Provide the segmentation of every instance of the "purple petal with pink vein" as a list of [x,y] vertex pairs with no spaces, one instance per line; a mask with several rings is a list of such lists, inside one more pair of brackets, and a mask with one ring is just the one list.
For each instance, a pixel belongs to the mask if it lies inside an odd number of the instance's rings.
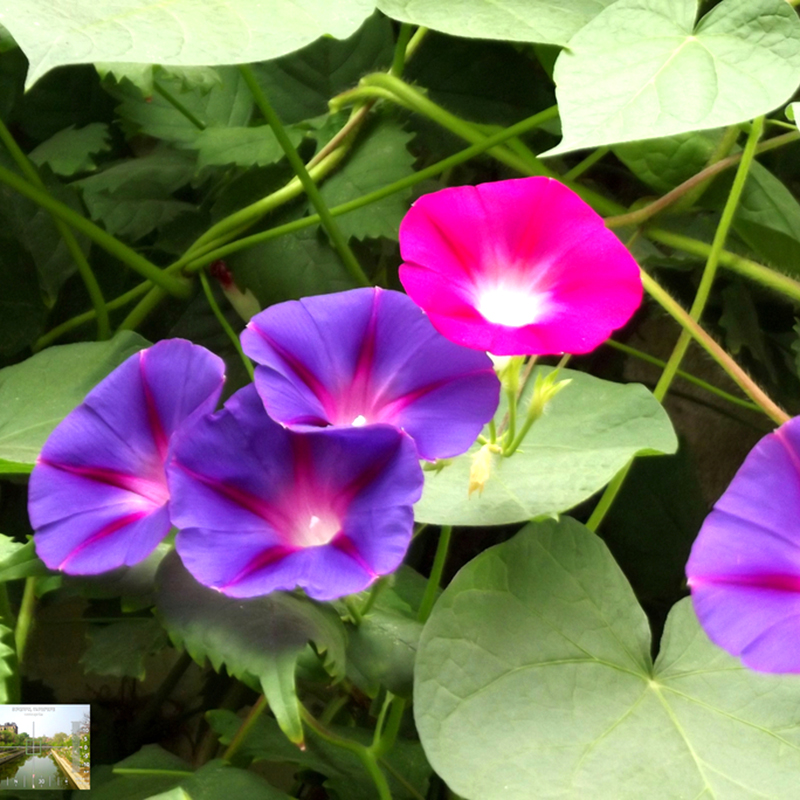
[[375,288],[354,290],[279,304],[256,315],[241,336],[244,351],[257,362],[255,385],[271,418],[296,429],[331,426],[346,427],[387,423],[407,432],[414,440],[420,457],[431,460],[456,456],[466,451],[496,410],[500,387],[488,356],[450,342],[438,333],[420,309],[404,294]]
[[175,435],[167,477],[173,498],[171,508],[173,523],[180,529],[175,545],[186,567],[198,581],[231,596],[248,597],[301,587],[314,599],[328,600],[365,589],[380,575],[393,571],[401,562],[410,541],[413,525],[412,505],[421,495],[423,479],[412,440],[389,425],[294,432],[276,423],[267,414],[254,386],[248,386],[236,393],[219,413],[201,420],[190,429]]
[[697,616],[712,641],[738,657],[750,668],[770,672],[800,672],[800,420],[798,416],[762,439],[748,455],[730,485],[707,518],[694,544],[687,568],[687,575]]
[[74,574],[96,574],[123,566],[130,566],[146,558],[169,531],[168,490],[164,470],[172,434],[199,415],[210,413],[218,401],[224,378],[224,365],[216,355],[183,339],[164,340],[130,357],[88,393],[87,398],[58,425],[45,444],[31,476],[29,488],[29,515],[34,528],[37,553],[48,567]]

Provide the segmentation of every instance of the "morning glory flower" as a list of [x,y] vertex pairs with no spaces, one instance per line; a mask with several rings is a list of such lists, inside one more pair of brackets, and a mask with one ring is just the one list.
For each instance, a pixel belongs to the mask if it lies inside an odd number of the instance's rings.
[[552,178],[534,177],[450,188],[425,195],[416,201],[400,225],[401,268],[399,277],[409,296],[425,311],[436,329],[455,343],[501,355],[581,354],[593,350],[628,320],[641,302],[642,288],[638,266],[630,254],[594,211],[571,190]]
[[438,334],[422,311],[404,293],[366,288],[278,304],[254,316],[241,336],[243,349],[256,363],[255,384],[269,415],[281,424],[297,429],[331,426],[357,427],[383,422],[405,430],[414,440],[421,458],[430,460],[452,457],[467,451],[497,408],[500,386],[488,356],[454,344]]
[[189,572],[201,583],[233,597],[248,597],[301,587],[316,600],[328,600],[363,590],[379,576],[392,572],[400,565],[412,536],[413,504],[421,496],[423,477],[411,438],[389,425],[296,433],[270,419],[252,384],[236,393],[216,415],[206,417],[175,437],[174,457],[168,468],[173,523],[180,529],[175,546]]
[[711,640],[732,654],[740,657],[747,667],[768,672],[800,672],[800,417],[796,417],[762,439],[749,454],[729,486],[706,519],[694,544],[687,567],[687,575],[697,616]]
[[180,339],[164,340],[130,357],[99,383],[55,429],[46,442],[31,475],[29,487],[29,512],[38,556],[49,568],[73,574],[96,574],[144,560],[170,530],[169,495],[164,468],[173,434],[196,415],[212,412],[218,401],[224,378],[224,364],[219,358],[201,347]]

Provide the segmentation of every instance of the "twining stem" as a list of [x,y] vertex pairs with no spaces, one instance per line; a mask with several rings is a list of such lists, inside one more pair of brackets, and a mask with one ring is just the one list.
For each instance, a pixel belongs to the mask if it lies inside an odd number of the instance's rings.
[[[63,240],[77,268],[96,313],[97,321],[97,340],[104,340],[110,337],[110,326],[109,317],[102,291],[91,267],[72,231],[54,212],[50,211],[55,227]],[[28,181],[46,194],[49,194],[46,187],[37,170],[20,148],[1,118],[0,121],[0,139]]]
[[240,747],[253,726],[268,705],[265,695],[263,693],[255,703],[223,754],[222,758],[227,761],[231,761],[233,757]]
[[436,553],[417,616],[418,621],[425,623],[428,619],[435,603],[447,557],[452,534],[452,526],[445,525],[441,527]]
[[369,748],[351,740],[339,736],[331,732],[315,719],[311,713],[301,704],[300,709],[301,717],[308,727],[318,736],[329,743],[352,752],[361,762],[372,779],[376,789],[379,800],[392,800],[392,795],[386,778],[378,765],[377,760]]
[[252,382],[254,379],[254,370],[253,365],[249,358],[244,354],[239,338],[225,317],[218,304],[212,290],[205,272],[202,269],[199,273],[201,284],[208,303],[214,315],[236,350]]
[[399,32],[395,47],[393,61],[390,72],[397,77],[401,77],[405,64],[407,47],[414,31],[414,26],[409,23],[402,23]]
[[347,270],[355,281],[363,286],[370,286],[371,282],[364,272],[332,216],[315,183],[287,134],[278,116],[272,107],[265,93],[257,81],[250,65],[239,65],[239,69],[254,98],[256,104],[275,135],[291,166],[301,183],[306,194],[320,217],[323,226],[329,235]]
[[153,286],[139,302],[129,313],[119,325],[118,330],[135,330],[144,320],[163,300],[166,296],[165,291],[159,286]]
[[589,169],[607,155],[611,148],[607,146],[603,146],[598,148],[581,161],[567,172],[563,177],[564,182],[568,182],[575,181]]
[[[733,360],[698,324],[711,290],[722,250],[726,239],[754,157],[756,146],[763,130],[764,118],[760,117],[753,122],[735,177],[713,240],[693,304],[688,314],[648,275],[642,269],[641,274],[644,289],[666,309],[683,327],[671,355],[653,392],[654,396],[662,402],[674,378],[690,342],[694,338],[710,353],[748,396],[755,402],[773,419],[788,418]],[[587,523],[588,529],[596,531],[621,488],[633,462],[629,462],[615,477],[606,488],[598,504]]]
[[[380,725],[380,734],[376,736],[370,749],[371,752],[376,759],[380,759],[388,753],[395,744],[402,722],[403,717],[407,702],[405,698],[391,695],[389,710],[385,725]],[[378,734],[378,728],[375,733]]]
[[101,247],[140,274],[169,293],[179,297],[187,297],[191,287],[185,282],[166,273],[123,243],[58,200],[0,164],[0,181],[57,216],[73,228],[83,233]]
[[35,592],[37,579],[34,575],[26,578],[20,609],[15,628],[15,644],[19,663],[23,663],[25,648],[34,617],[34,613],[36,602],[36,596]]
[[[676,373],[677,376],[715,395],[728,402],[750,410],[760,412],[761,408],[751,401],[737,397],[690,373],[679,369]],[[628,355],[662,368],[666,368],[666,362],[656,357],[625,344],[609,339],[604,344]]]

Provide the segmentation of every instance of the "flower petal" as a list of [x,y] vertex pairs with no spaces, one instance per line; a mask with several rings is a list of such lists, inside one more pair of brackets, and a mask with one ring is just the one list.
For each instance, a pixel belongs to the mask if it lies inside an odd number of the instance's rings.
[[169,531],[168,494],[164,470],[171,434],[194,415],[212,410],[221,391],[225,367],[220,359],[204,349],[182,340],[166,340],[130,357],[92,390],[84,401],[57,426],[43,447],[29,484],[29,515],[34,528],[37,553],[49,568],[76,574],[95,574],[143,560]]
[[[242,337],[244,350],[261,365],[256,370],[256,385],[270,416],[290,427],[387,423],[403,429],[414,439],[420,456],[431,460],[459,455],[467,450],[496,409],[500,387],[488,357],[453,344],[437,333],[420,309],[404,294],[376,289],[359,289],[338,294],[315,297],[271,307],[254,318]],[[331,346],[342,341],[342,350]]]
[[687,574],[697,615],[710,638],[754,669],[772,672],[800,672],[800,418],[795,418],[762,439],[750,453],[728,488],[707,518],[695,542],[687,567]]
[[295,433],[276,424],[266,413],[254,387],[249,386],[236,393],[219,413],[176,435],[167,477],[173,494],[173,521],[180,529],[175,545],[187,568],[198,581],[231,596],[248,597],[299,586],[316,599],[325,600],[365,589],[375,578],[398,566],[410,542],[413,523],[412,505],[421,495],[423,478],[412,441],[388,425]]
[[408,212],[400,227],[402,263],[399,277],[410,297],[427,312],[436,329],[452,341],[499,355],[584,353],[594,348],[627,321],[641,302],[642,290],[638,266],[619,240],[605,227],[602,219],[572,191],[554,179],[536,177],[446,189],[421,197]]

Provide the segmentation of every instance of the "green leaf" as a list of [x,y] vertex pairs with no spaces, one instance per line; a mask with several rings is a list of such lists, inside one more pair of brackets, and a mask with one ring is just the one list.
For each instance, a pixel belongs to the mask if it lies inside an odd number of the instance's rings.
[[[375,800],[375,787],[358,758],[351,752],[313,736],[306,741],[306,749],[301,751],[287,740],[274,720],[266,716],[259,716],[240,746],[237,757],[247,761],[286,762],[307,770],[317,771],[327,778],[324,785],[332,792],[337,800]],[[427,791],[427,784],[431,771],[419,743],[399,738],[382,763],[394,800],[416,800]],[[222,744],[229,744],[243,722],[234,713],[224,710],[211,710],[206,715],[209,724],[219,736]],[[337,735],[369,746],[372,742],[372,732],[361,728],[331,725],[327,728]],[[408,785],[418,793],[413,794]]]
[[[536,422],[518,451],[510,458],[495,457],[482,494],[468,494],[469,475],[473,457],[481,447],[479,443],[439,471],[426,471],[424,494],[415,507],[415,520],[436,524],[473,525],[502,524],[528,520],[543,514],[565,511],[598,491],[636,454],[659,452],[670,453],[677,449],[677,440],[666,412],[646,388],[637,384],[615,384],[577,371],[561,370],[562,376],[573,381],[548,404],[544,416]],[[520,418],[524,415],[537,372],[548,374],[551,368],[537,368],[529,381],[520,405]],[[506,411],[502,402],[496,418],[502,419]]]
[[[296,233],[282,236],[232,254],[227,263],[241,289],[251,289],[263,308],[276,303],[306,296],[348,290],[356,286],[344,267],[338,255],[330,246],[316,227],[312,226]],[[296,214],[289,213],[272,220],[276,226],[297,218]]]
[[160,149],[146,156],[120,162],[95,175],[76,181],[73,185],[81,188],[86,205],[93,219],[101,221],[110,234],[136,241],[182,213],[194,211],[194,206],[172,198],[172,194],[190,181],[195,172],[195,160],[191,155],[166,149]]
[[[26,253],[22,250],[18,241],[8,238],[0,238],[0,284],[3,288],[0,298],[0,355],[14,355],[33,343],[43,331],[47,315],[47,309],[42,299],[34,267]],[[0,419],[4,414],[4,409],[0,408]],[[3,431],[0,427],[0,438]]]
[[80,660],[86,671],[101,675],[120,677],[133,677],[140,681],[144,680],[146,676],[145,662],[147,657],[163,649],[167,642],[166,634],[158,621],[152,618],[133,618],[102,626],[90,626],[87,633],[88,645]]
[[2,536],[2,549],[0,549],[0,583],[30,577],[39,577],[53,574],[36,555],[34,542],[30,541],[24,545]]
[[136,333],[125,331],[106,342],[80,343],[51,347],[19,364],[0,370],[0,458],[33,466],[46,439],[58,423],[81,402],[91,388],[132,354],[148,346],[148,342]]
[[574,34],[614,0],[562,0],[558,3],[542,0],[459,0],[455,3],[443,3],[438,0],[379,0],[377,5],[382,12],[398,20],[467,38],[498,39],[514,41],[548,43],[565,46]]
[[56,175],[71,176],[77,173],[96,170],[96,164],[92,156],[108,151],[110,147],[110,132],[108,126],[102,123],[92,123],[80,129],[71,126],[61,131],[30,152],[29,157],[38,167],[47,163]]
[[[232,164],[244,167],[263,166],[277,162],[284,156],[284,152],[269,126],[252,127],[208,128],[198,134],[193,144],[198,153],[198,169],[208,166],[223,166]],[[295,128],[287,128],[286,132],[293,145],[297,147],[303,138],[303,133]]]
[[28,0],[24,3],[3,0],[0,5],[3,22],[28,58],[30,66],[27,82],[28,88],[52,68],[66,64],[124,61],[130,63],[161,64],[182,66],[250,63],[276,57],[293,51],[324,35],[342,38],[352,34],[374,8],[370,0],[306,0],[300,5],[289,0],[276,0],[267,7],[257,0],[219,0],[210,11],[204,0],[174,0],[167,5],[140,2],[136,0],[86,2],[82,0],[66,0],[55,5],[49,0]]
[[373,14],[356,33],[343,42],[328,38],[321,38],[298,52],[253,66],[255,76],[284,124],[292,124],[328,113],[328,101],[335,95],[354,86],[362,76],[370,72],[386,69],[393,61],[394,37],[391,22],[378,14]]
[[750,353],[773,379],[778,379],[765,334],[760,324],[756,307],[748,287],[740,281],[734,281],[722,291],[723,312],[719,320],[719,326],[726,331],[725,341],[730,353],[738,356],[745,347]]
[[[203,86],[196,86],[157,67],[153,77],[164,90],[194,116],[201,125],[210,128],[243,127],[249,122],[253,107],[252,97],[238,69],[231,67],[214,70],[220,82],[208,89]],[[146,92],[131,83],[126,82],[110,90],[121,102],[116,110],[122,120],[123,128],[130,134],[141,133],[183,147],[192,147],[202,130],[160,93]]]
[[467,800],[530,800],[531,786],[544,787],[546,797],[590,797],[594,800],[700,798],[765,798],[787,800],[796,797],[800,755],[796,676],[779,677],[752,672],[710,642],[699,627],[687,598],[671,611],[656,664],[651,663],[649,625],[630,587],[601,540],[571,518],[531,524],[510,541],[486,551],[463,568],[443,594],[423,632],[417,659],[414,695],[417,728],[431,764],[455,793]]
[[791,97],[800,79],[800,22],[794,9],[784,0],[723,0],[696,24],[697,0],[617,0],[579,31],[558,58],[554,74],[563,130],[563,141],[548,156],[580,149],[739,123],[771,111]]
[[224,665],[230,674],[263,691],[283,730],[293,742],[302,742],[303,736],[294,682],[294,673],[298,657],[311,640],[319,653],[325,653],[328,668],[339,676],[344,668],[345,633],[341,620],[331,608],[291,594],[279,592],[251,600],[231,598],[197,583],[184,567],[175,552],[163,559],[158,574],[157,609],[172,640],[187,651],[199,663],[208,658],[215,670]]
[[114,62],[112,63],[95,63],[95,67],[102,78],[111,77],[118,83],[127,80],[139,89],[143,95],[147,97],[152,96],[154,89],[154,81],[159,78],[170,77],[180,80],[185,89],[198,88],[201,92],[206,92],[222,83],[222,79],[218,71],[212,68],[200,66],[176,67],[163,67],[159,65],[136,63]]
[[[413,135],[404,131],[396,122],[385,120],[376,126],[357,146],[344,165],[325,182],[321,189],[322,196],[329,208],[344,203],[409,176],[413,171],[414,158],[406,148]],[[345,237],[368,238],[377,238],[381,236],[397,239],[400,222],[408,210],[411,187],[386,198],[337,218],[337,223]]]

